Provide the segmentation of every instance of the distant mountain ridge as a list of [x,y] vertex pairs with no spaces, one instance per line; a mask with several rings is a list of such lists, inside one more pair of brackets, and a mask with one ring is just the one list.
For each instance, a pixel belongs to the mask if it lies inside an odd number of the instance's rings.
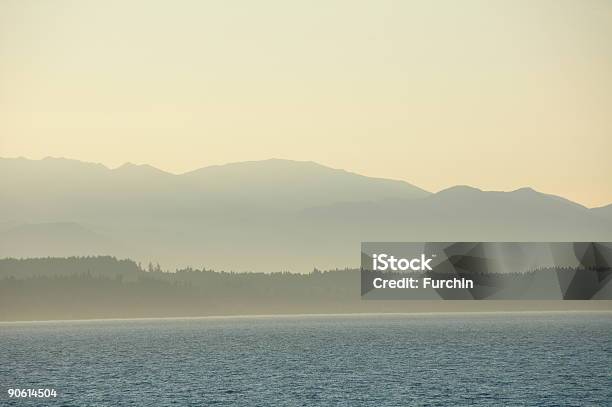
[[273,159],[206,167],[179,175],[171,174],[147,165],[126,164],[112,170],[102,165],[64,159],[29,160],[21,159],[0,159],[0,237],[0,256],[53,256],[107,254],[134,258],[142,262],[157,261],[166,267],[194,266],[237,271],[310,271],[313,267],[324,268],[358,266],[360,241],[612,241],[612,206],[590,209],[566,199],[524,188],[509,192],[485,191],[465,186],[457,186],[432,194],[407,182],[368,177],[312,163]]
[[315,163],[273,159],[206,167],[179,175],[170,174],[147,165],[125,164],[113,170],[102,165],[64,159],[48,158],[41,160],[20,159],[0,159],[0,186],[6,195],[0,204],[0,221],[10,221],[16,218],[32,221],[47,221],[112,216],[130,213],[136,216],[146,214],[167,216],[178,211],[191,212],[204,208],[209,210],[228,211],[235,209],[296,210],[312,206],[345,201],[392,198],[412,199],[429,195],[428,192],[406,182],[368,177],[323,166]]
[[18,258],[26,258],[32,256],[32,247],[36,248],[35,257],[90,255],[102,252],[116,252],[122,248],[111,239],[74,222],[50,222],[48,223],[24,223],[0,228],[0,241],[2,245],[0,252]]
[[593,208],[592,211],[599,216],[605,219],[612,221],[612,204],[606,206],[595,208]]

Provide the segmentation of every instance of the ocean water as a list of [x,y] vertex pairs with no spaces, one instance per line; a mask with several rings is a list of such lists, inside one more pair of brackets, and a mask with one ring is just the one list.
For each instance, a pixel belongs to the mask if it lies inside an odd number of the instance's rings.
[[[0,405],[13,406],[193,406],[226,405],[263,406],[269,405],[416,406],[492,405],[509,406],[612,406],[612,313],[528,313],[521,314],[394,315],[215,318],[158,320],[93,321],[0,324]],[[57,397],[46,399],[8,399],[8,388],[56,389]]]

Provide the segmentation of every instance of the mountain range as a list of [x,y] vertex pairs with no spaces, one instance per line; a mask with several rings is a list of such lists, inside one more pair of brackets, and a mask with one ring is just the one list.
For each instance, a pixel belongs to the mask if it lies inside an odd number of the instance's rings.
[[33,160],[22,158],[0,158],[0,257],[30,257],[108,254],[161,263],[165,269],[190,265],[221,270],[250,271],[310,271],[313,267],[329,269],[358,266],[360,241],[612,241],[612,205],[599,208],[588,208],[560,197],[525,188],[510,192],[484,191],[466,186],[457,186],[433,194],[403,181],[368,177],[314,163],[274,159],[206,167],[179,175],[168,173],[147,165],[127,164],[112,170],[102,165],[60,158]]

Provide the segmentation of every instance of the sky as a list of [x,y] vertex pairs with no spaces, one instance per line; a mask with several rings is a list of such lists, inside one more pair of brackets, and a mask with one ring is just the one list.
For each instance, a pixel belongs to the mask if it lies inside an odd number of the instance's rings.
[[315,0],[306,2],[229,0],[209,1],[56,1],[6,0],[0,1],[0,156],[37,159],[52,156],[99,162],[113,168],[126,162],[147,163],[175,174],[209,165],[274,158],[312,161],[366,175],[405,180],[432,192],[456,185],[469,185],[488,190],[511,190],[526,186],[565,197],[590,207],[612,203],[612,2],[604,0],[481,0],[363,1]]

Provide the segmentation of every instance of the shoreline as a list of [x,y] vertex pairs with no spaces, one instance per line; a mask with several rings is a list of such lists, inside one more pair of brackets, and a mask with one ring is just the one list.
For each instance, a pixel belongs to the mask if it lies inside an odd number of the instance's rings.
[[107,322],[140,321],[178,321],[211,320],[252,319],[289,319],[312,318],[354,318],[375,316],[378,317],[391,317],[395,316],[418,317],[457,316],[457,315],[468,316],[478,316],[491,315],[495,316],[512,315],[575,314],[608,314],[612,315],[612,309],[606,310],[595,309],[591,310],[525,310],[503,311],[461,311],[405,312],[335,313],[307,313],[285,314],[253,314],[231,315],[220,315],[169,317],[150,317],[114,318],[70,319],[28,320],[0,321],[0,325],[21,324],[49,324],[72,323]]

